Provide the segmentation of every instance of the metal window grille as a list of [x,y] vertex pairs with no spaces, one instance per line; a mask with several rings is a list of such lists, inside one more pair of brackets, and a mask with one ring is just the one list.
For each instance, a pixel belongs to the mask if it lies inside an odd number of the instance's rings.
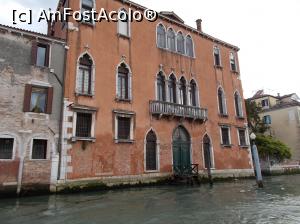
[[125,140],[130,140],[130,132],[131,122],[131,118],[125,117],[118,117],[118,139]]
[[32,153],[32,159],[46,159],[47,157],[47,140],[35,139],[33,140]]
[[8,138],[1,138],[0,141],[0,159],[12,159],[13,151],[13,147],[14,139]]
[[76,128],[76,137],[87,137],[85,138],[91,137],[91,132],[92,118],[92,114],[88,113],[77,113]]

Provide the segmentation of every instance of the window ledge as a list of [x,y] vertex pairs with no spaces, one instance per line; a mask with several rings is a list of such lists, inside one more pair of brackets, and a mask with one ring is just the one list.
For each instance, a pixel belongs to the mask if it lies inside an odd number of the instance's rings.
[[136,141],[132,140],[130,140],[126,139],[128,140],[124,139],[115,139],[115,143],[125,143],[132,144]]
[[131,103],[133,101],[130,99],[124,99],[116,97],[115,100],[117,102]]
[[126,39],[130,39],[129,40],[132,38],[128,35],[125,35],[125,34],[118,33],[118,35],[117,33],[118,37]]
[[146,170],[143,172],[147,174],[156,173],[160,173],[160,171],[158,170]]
[[224,118],[228,118],[230,116],[227,114],[219,114],[219,116]]
[[91,97],[95,97],[93,96],[95,95],[91,94],[77,93],[76,93],[76,96]]
[[223,67],[224,66],[219,65],[215,65],[213,66],[217,69],[221,69],[222,71]]
[[0,159],[0,162],[12,162],[16,160],[13,159]]
[[231,145],[221,144],[221,147],[226,148],[232,148],[233,145],[229,144]]
[[251,146],[249,145],[239,145],[240,148],[245,149],[247,149]]
[[47,162],[51,160],[49,159],[29,159],[29,161],[34,162]]
[[72,142],[81,141],[95,142],[96,140],[96,138],[92,137],[72,137],[71,140]]
[[242,116],[236,116],[236,119],[243,120],[246,118]]
[[230,69],[231,73],[238,75],[239,75],[239,72],[235,70],[231,70]]

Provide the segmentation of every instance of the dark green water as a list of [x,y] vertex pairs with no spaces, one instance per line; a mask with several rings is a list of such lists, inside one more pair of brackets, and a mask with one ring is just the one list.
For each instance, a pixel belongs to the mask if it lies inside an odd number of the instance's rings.
[[4,199],[0,200],[0,224],[10,223],[25,224],[55,224],[59,223],[74,224],[97,224],[99,223],[110,224],[124,223],[129,224],[196,224],[203,223],[281,223],[285,224],[294,223],[300,223],[300,175],[286,176],[274,177],[265,179],[265,189],[257,189],[254,180],[246,180],[229,183],[217,183],[211,189],[207,184],[200,187],[158,187],[121,190],[97,193],[89,193],[74,195],[67,195],[34,197],[18,199]]

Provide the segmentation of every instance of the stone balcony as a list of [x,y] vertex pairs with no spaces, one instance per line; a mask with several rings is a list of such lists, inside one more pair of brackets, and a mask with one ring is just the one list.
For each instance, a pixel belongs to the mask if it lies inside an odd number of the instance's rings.
[[203,121],[207,120],[208,115],[207,110],[199,107],[190,106],[179,104],[172,103],[168,102],[158,101],[150,101],[150,112],[152,115],[165,116],[170,116],[175,117],[184,118]]

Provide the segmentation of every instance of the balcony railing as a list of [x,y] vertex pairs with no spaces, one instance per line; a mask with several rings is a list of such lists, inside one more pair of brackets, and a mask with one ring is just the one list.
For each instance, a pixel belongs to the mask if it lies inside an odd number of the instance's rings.
[[179,104],[172,103],[168,102],[158,101],[150,101],[150,113],[154,115],[162,115],[179,117],[184,118],[189,118],[195,120],[207,120],[207,109],[203,109],[199,107],[190,106]]

